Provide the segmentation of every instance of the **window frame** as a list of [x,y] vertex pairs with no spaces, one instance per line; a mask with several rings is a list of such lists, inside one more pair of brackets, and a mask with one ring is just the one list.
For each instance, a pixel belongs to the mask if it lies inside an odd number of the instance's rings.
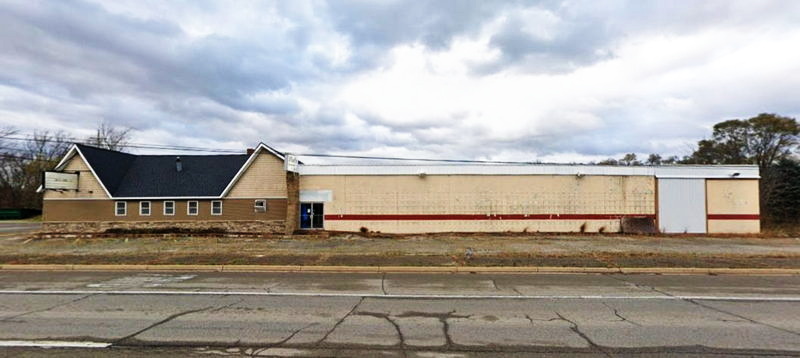
[[[152,212],[152,202],[150,201],[139,201],[139,216],[151,216]],[[144,214],[143,211],[144,207],[142,205],[146,203],[147,205],[147,214]]]
[[[222,200],[214,200],[212,201],[211,202],[210,211],[211,215],[216,216],[221,216],[223,213],[223,205]],[[214,210],[215,208],[215,204],[218,203],[219,205],[219,212],[217,213],[216,214]]]
[[[176,211],[176,206],[175,201],[163,201],[162,206],[162,214],[165,216],[174,216]],[[172,213],[167,213],[167,203],[171,203],[172,205]]]
[[[192,201],[187,201],[187,215],[190,216],[198,216],[199,214],[200,209],[199,205],[199,201],[195,200],[190,200]],[[191,203],[195,203],[196,207],[194,208],[196,209],[194,213],[191,213],[191,207],[192,207]]]
[[[255,199],[254,202],[254,212],[257,213],[266,213],[268,210],[268,203],[266,199]],[[263,205],[258,205],[259,202],[263,202]],[[263,208],[263,211],[260,211],[261,208]]]
[[[125,201],[115,201],[115,216],[119,216],[117,217],[123,216],[127,216],[127,202]],[[119,212],[119,204],[122,204],[122,208],[123,212],[121,215]]]

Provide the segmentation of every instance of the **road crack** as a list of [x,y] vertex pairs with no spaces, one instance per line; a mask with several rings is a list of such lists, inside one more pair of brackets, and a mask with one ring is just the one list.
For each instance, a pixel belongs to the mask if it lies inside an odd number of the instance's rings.
[[60,307],[75,303],[90,297],[98,295],[103,294],[103,292],[94,293],[85,295],[75,299],[65,302],[60,303],[44,308],[30,311],[7,317],[0,319],[0,322],[15,322],[14,319],[25,316],[31,314],[39,313],[44,312]]
[[689,299],[683,300],[704,308],[720,313],[728,315],[739,318],[751,323],[771,328],[785,332],[796,336],[800,336],[800,332],[790,330],[752,319],[745,316],[721,309],[701,303],[695,300]]
[[184,311],[171,315],[164,319],[152,324],[147,327],[122,338],[118,339],[114,344],[122,344],[136,336],[158,326],[173,320],[179,317],[190,314],[209,310],[215,307],[213,306],[209,306],[204,308],[189,310]]
[[583,332],[580,329],[577,323],[573,321],[568,319],[562,315],[558,312],[554,312],[560,320],[564,321],[570,324],[570,329],[586,341],[588,345],[592,348],[597,350],[601,352],[608,357],[612,356],[601,346],[597,344],[592,340]]
[[445,313],[436,313],[414,312],[406,312],[395,317],[400,318],[416,317],[425,318],[436,318],[442,323],[443,327],[443,333],[445,340],[445,348],[451,348],[455,346],[455,344],[450,335],[450,328],[449,324],[448,319],[453,318],[470,318],[472,315],[456,315],[455,310]]
[[302,331],[313,326],[317,325],[319,323],[312,323],[293,331],[290,335],[280,341],[274,343],[259,349],[254,350],[250,356],[256,356],[260,353],[271,348],[277,347],[282,345],[286,343]]
[[601,302],[601,303],[612,311],[614,315],[620,319],[619,321],[625,322],[633,325],[641,327],[641,324],[634,322],[623,316],[619,313],[617,309],[611,306],[605,302]]
[[[696,300],[685,298],[680,298],[680,300],[696,305],[700,307],[748,321],[755,324],[771,328],[794,335],[800,336],[800,332],[797,332],[762,322],[731,312],[720,309],[701,303]],[[634,286],[640,288],[646,288],[666,296],[678,298],[674,295],[651,286],[638,284],[618,278],[610,274],[611,278]]]
[[525,314],[525,318],[529,320],[532,325],[535,325],[534,321],[543,322],[549,322],[553,321],[560,320],[560,318],[551,318],[547,319],[533,318],[531,317],[527,314]]
[[221,306],[210,311],[211,312],[217,312],[243,302],[245,298],[241,298],[236,301],[223,306]]
[[382,275],[381,282],[381,289],[383,293],[383,295],[387,295],[387,292],[385,288],[385,280],[386,274],[385,271]]
[[[507,287],[516,293],[516,294],[520,296],[524,296],[524,294],[520,292],[517,288],[512,285],[510,285]],[[499,286],[496,281],[496,279],[491,279],[491,281],[496,291],[500,291],[502,290]]]
[[394,327],[398,337],[399,341],[399,347],[403,356],[406,357],[407,355],[405,338],[402,332],[398,323],[394,320],[391,317],[388,313],[370,312],[361,312],[361,311],[354,314],[355,315],[363,316],[367,316],[384,319],[390,323]]
[[618,281],[637,288],[649,290],[669,297],[675,297],[674,295],[656,288],[657,287],[640,284],[633,282],[628,281],[617,277],[613,274],[607,276]]
[[334,325],[321,339],[316,342],[316,346],[324,342],[328,337],[331,334],[337,329],[339,325],[343,323],[345,319],[351,315],[365,299],[366,298],[362,296],[358,302],[352,307],[350,311],[345,314],[342,318],[337,321]]

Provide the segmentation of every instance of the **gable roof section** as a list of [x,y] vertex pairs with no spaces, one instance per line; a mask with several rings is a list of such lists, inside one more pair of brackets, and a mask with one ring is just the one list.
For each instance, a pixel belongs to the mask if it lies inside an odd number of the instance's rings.
[[280,160],[285,161],[285,155],[271,147],[261,142],[255,149],[243,165],[224,189],[220,196],[225,196],[233,188],[235,184],[253,163],[262,150],[267,152],[279,158]]
[[[181,156],[171,155],[137,156],[128,169],[117,190],[113,192],[115,197],[218,197],[245,162],[248,156],[243,155],[197,155]],[[182,169],[179,173],[176,169],[176,160],[179,156],[181,160]]]
[[123,178],[137,156],[131,154],[94,147],[80,144],[75,144],[78,150],[108,192],[113,196],[121,184]]
[[[258,151],[251,156],[245,154],[237,155],[137,155],[104,149],[75,143],[55,169],[60,170],[73,156],[78,155],[82,158],[111,198],[118,199],[147,198],[176,198],[180,197],[193,198],[218,198],[226,187],[231,184],[248,159],[254,157]],[[183,167],[180,173],[176,169],[176,160],[179,156]],[[283,156],[280,152],[265,146],[271,152],[277,156]]]

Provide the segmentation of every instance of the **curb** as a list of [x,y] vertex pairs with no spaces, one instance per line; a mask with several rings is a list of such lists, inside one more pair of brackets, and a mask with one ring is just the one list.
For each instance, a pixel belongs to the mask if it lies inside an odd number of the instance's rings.
[[800,275],[800,269],[772,268],[695,268],[655,267],[633,268],[579,267],[475,267],[455,266],[451,267],[435,266],[431,267],[417,266],[303,266],[281,265],[118,265],[100,264],[96,265],[82,264],[6,264],[0,266],[0,271],[173,271],[196,272],[310,272],[333,273],[516,273],[520,274],[531,273],[575,273],[608,274],[612,273],[627,274],[696,274],[731,275]]

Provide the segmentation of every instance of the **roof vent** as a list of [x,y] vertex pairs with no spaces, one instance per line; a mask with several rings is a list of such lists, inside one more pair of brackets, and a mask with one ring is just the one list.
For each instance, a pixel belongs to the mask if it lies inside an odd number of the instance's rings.
[[181,172],[182,170],[182,164],[180,156],[176,157],[176,162],[175,160],[176,168],[177,172]]
[[247,148],[246,152],[248,156],[249,155],[252,155],[255,151],[255,149],[253,148]]

